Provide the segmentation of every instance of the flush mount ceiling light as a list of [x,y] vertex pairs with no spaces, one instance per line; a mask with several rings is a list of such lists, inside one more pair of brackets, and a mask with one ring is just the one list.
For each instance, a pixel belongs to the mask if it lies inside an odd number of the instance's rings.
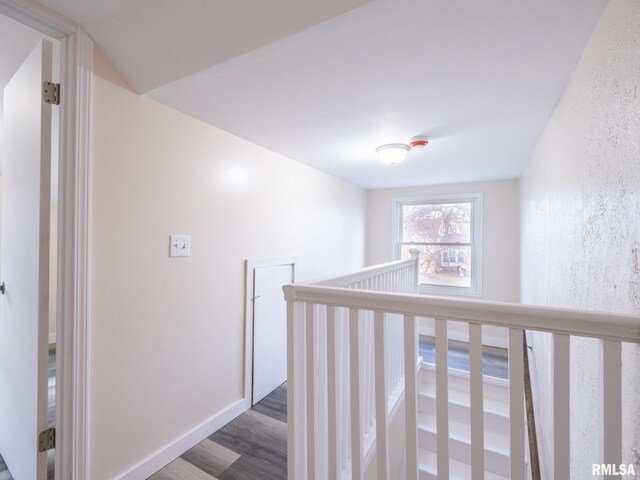
[[395,164],[403,161],[406,157],[411,147],[409,145],[397,143],[392,144],[388,144],[380,146],[376,149],[378,155],[381,162],[387,164]]
[[386,144],[378,147],[376,151],[381,162],[387,164],[395,164],[399,163],[405,159],[411,149],[422,148],[428,144],[428,139],[421,137],[415,137],[410,143],[409,145],[401,143]]

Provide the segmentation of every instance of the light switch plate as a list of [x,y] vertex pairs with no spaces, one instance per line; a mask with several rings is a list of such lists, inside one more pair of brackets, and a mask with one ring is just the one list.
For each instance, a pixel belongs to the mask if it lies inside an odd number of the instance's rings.
[[170,257],[190,257],[190,235],[170,235]]

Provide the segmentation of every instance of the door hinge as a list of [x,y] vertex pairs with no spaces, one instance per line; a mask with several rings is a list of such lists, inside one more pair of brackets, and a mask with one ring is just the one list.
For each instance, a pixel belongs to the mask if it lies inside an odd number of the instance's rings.
[[39,452],[45,452],[49,450],[54,449],[56,445],[56,431],[54,426],[43,431],[39,435],[39,449],[38,447]]
[[43,101],[46,103],[55,105],[59,105],[60,101],[60,84],[47,81],[43,83],[43,93],[42,91]]

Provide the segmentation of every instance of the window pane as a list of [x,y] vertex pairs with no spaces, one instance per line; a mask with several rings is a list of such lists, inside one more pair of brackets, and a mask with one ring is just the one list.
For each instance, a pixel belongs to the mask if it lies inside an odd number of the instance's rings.
[[414,248],[418,248],[421,252],[420,261],[420,275],[419,280],[420,284],[466,287],[471,287],[471,273],[472,266],[471,251],[471,247],[452,247],[402,245],[402,258],[411,258],[409,251]]
[[402,209],[403,219],[403,242],[436,243],[471,243],[470,227],[471,217],[471,202],[463,203],[408,205],[403,205]]

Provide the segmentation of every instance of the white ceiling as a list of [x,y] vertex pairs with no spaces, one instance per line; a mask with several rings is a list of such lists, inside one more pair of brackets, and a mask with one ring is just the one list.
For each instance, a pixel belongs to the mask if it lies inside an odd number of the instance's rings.
[[[126,79],[138,90],[159,101],[266,148],[368,188],[448,183],[519,177],[605,5],[607,0],[547,0],[525,1],[501,0],[350,0],[273,0],[269,2],[196,0],[38,0],[83,25]],[[380,165],[374,149],[384,143],[407,142],[415,135],[428,135],[432,143],[424,150],[411,152],[405,163],[394,166]]]
[[135,0],[36,0],[41,4],[82,25],[112,63],[127,79],[131,86],[140,93],[247,52],[307,28],[317,23],[346,12],[371,0]]

